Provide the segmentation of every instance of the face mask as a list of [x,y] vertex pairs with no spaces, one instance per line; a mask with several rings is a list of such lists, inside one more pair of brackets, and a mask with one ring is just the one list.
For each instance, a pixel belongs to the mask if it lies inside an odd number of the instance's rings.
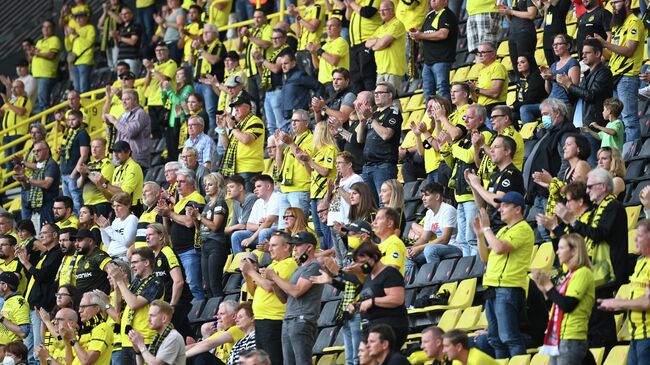
[[371,265],[367,262],[362,265],[361,270],[363,273],[367,275],[371,273],[374,267],[374,265]]
[[15,361],[13,357],[6,355],[3,360],[2,363],[2,365],[15,365]]
[[552,120],[551,116],[547,115],[543,115],[542,118],[542,123],[544,128],[546,129],[550,129],[552,126]]

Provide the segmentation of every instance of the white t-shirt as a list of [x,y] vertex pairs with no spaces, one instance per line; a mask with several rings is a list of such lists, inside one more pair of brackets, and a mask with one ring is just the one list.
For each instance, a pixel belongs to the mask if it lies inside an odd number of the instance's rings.
[[[270,215],[275,215],[276,217],[279,213],[279,193],[274,192],[266,203],[261,197],[256,200],[253,206],[247,223],[256,224],[260,224],[260,221]],[[277,221],[270,227],[275,229],[277,226]]]
[[138,219],[135,215],[131,214],[123,220],[116,217],[110,226],[100,229],[102,239],[105,244],[107,243],[106,252],[112,257],[126,257],[127,250],[135,241],[137,230]]
[[[328,225],[332,226],[335,221],[341,222],[345,224],[350,223],[348,218],[350,209],[350,204],[345,201],[341,196],[339,202],[339,207],[338,211],[334,209],[333,210],[334,206],[330,207],[330,211],[328,214]],[[349,193],[352,185],[358,182],[364,182],[360,175],[354,174],[349,177],[345,179],[340,180],[339,185],[340,188]]]
[[439,238],[442,234],[443,228],[452,228],[452,235],[448,243],[450,245],[455,245],[457,230],[456,210],[454,207],[446,203],[442,202],[437,214],[434,214],[432,210],[428,210],[425,217],[423,229],[434,233]]

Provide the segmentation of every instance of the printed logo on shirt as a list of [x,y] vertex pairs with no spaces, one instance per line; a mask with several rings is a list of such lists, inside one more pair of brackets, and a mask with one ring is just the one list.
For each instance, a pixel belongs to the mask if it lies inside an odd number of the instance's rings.
[[509,179],[505,179],[504,181],[503,179],[502,186],[505,187],[509,187],[511,183],[510,183]]

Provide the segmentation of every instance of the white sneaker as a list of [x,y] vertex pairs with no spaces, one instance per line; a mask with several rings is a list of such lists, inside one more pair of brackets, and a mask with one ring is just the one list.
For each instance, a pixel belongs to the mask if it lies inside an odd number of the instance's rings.
[[639,96],[645,99],[650,100],[650,86],[646,86],[646,87],[639,89]]

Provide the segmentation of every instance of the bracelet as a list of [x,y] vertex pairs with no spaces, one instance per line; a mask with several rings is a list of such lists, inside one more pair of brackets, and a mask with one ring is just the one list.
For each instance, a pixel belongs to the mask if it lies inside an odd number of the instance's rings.
[[483,227],[482,230],[483,234],[484,233],[487,231],[491,231],[491,228],[489,227]]
[[319,48],[316,52],[318,56],[322,56],[323,52],[324,53],[326,52],[321,48]]

